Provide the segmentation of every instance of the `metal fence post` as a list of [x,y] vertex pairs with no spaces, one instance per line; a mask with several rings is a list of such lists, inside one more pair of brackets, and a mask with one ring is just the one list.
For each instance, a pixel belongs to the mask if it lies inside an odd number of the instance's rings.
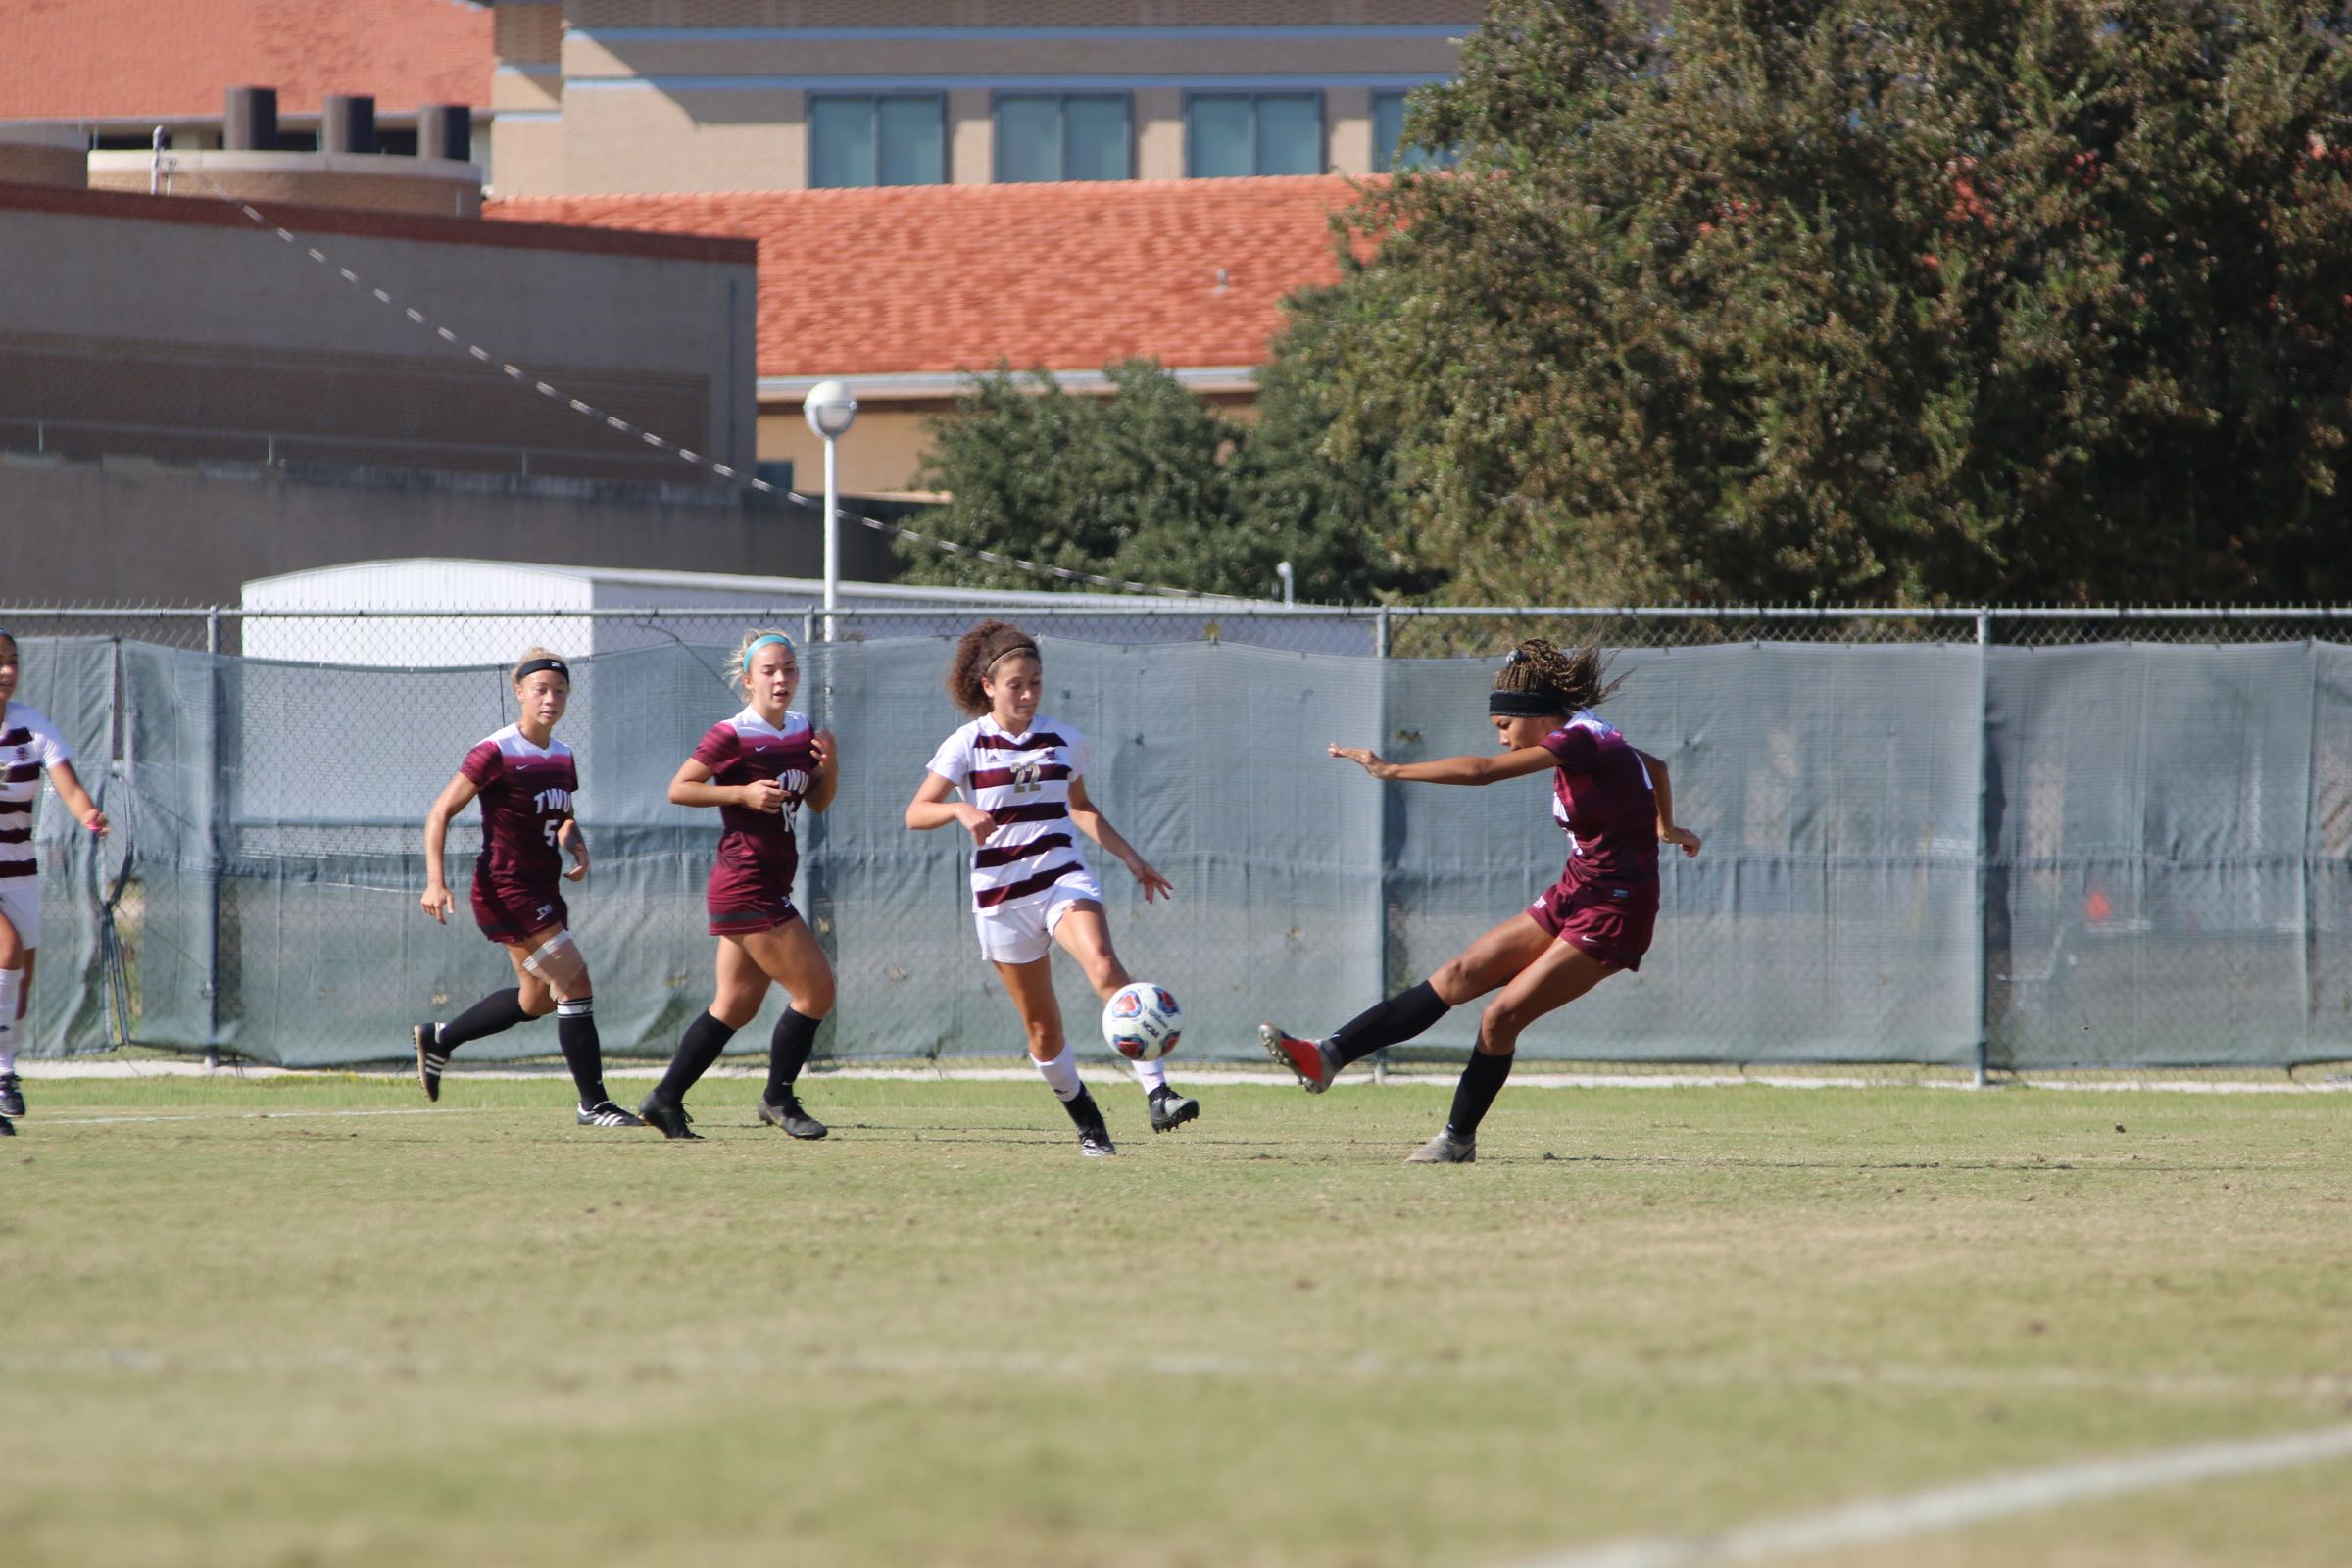
[[[220,671],[217,661],[207,667],[209,762],[206,785],[207,808],[202,817],[205,862],[201,940],[204,968],[205,1029],[204,1062],[208,1071],[219,1068],[220,908],[221,868],[218,828],[220,809],[218,795],[220,761]],[[220,655],[221,608],[214,605],[206,612],[206,651],[210,657]]]
[[1975,876],[1977,918],[1975,925],[1975,1043],[1974,1087],[1984,1088],[1988,1081],[1989,1017],[1988,1012],[1990,909],[1988,904],[1988,865],[1992,850],[1990,835],[1991,771],[1994,761],[1989,741],[1988,669],[1991,641],[1991,613],[1981,608],[1976,618],[1978,692],[1979,801],[1976,831]]

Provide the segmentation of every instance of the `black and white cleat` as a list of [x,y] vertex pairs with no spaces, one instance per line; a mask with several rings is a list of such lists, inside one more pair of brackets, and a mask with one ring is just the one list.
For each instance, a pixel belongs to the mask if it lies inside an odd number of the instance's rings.
[[449,1061],[448,1054],[439,1048],[436,1023],[427,1022],[413,1026],[413,1037],[419,1083],[429,1102],[438,1101],[443,1073]]

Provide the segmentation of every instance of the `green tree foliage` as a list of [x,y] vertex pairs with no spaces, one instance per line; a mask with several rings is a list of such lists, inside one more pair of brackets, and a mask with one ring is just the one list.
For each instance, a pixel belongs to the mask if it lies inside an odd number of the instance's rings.
[[[958,543],[1114,578],[1254,597],[1276,594],[1276,563],[1290,560],[1300,599],[1346,602],[1422,582],[1390,538],[1393,483],[1378,456],[1329,462],[1317,446],[1329,419],[1313,349],[1302,346],[1295,361],[1268,373],[1255,423],[1227,418],[1151,361],[1109,366],[1110,396],[1071,395],[1045,373],[995,372],[975,379],[950,416],[936,422],[919,482],[953,497],[924,518],[924,530]],[[1087,586],[1047,580],[1030,570],[902,544],[907,580],[1002,587]]]
[[1395,481],[1408,514],[1382,537],[1449,571],[1455,601],[2213,599],[2340,597],[2352,588],[2344,478],[2352,407],[2352,138],[2341,14],[2281,4],[2095,4],[2081,0],[1911,0],[1898,7],[1710,0],[1676,5],[1657,30],[1646,8],[1571,0],[1496,0],[1456,79],[1417,99],[1410,137],[1461,152],[1454,172],[1402,176],[1356,214],[1378,257],[1304,317],[1345,318],[1351,330],[1315,339],[1331,418],[1316,448],[1333,466]]

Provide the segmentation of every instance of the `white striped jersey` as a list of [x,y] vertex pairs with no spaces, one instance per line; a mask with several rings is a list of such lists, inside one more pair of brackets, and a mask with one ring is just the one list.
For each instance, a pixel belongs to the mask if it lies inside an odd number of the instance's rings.
[[46,769],[72,760],[71,753],[48,719],[38,710],[11,700],[0,712],[0,880],[35,876],[37,868],[32,837],[34,804],[42,789]]
[[943,742],[929,763],[929,771],[953,783],[968,802],[991,813],[1001,826],[988,844],[974,848],[969,880],[976,909],[985,909],[1042,892],[1069,870],[1088,870],[1068,809],[1071,782],[1085,776],[1091,759],[1076,729],[1040,714],[1022,734],[1010,734],[986,714],[959,728]]

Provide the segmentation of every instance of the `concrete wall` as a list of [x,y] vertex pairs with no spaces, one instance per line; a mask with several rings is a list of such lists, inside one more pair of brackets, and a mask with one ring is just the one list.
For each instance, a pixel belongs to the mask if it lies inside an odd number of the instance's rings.
[[[0,593],[10,605],[234,604],[247,579],[353,561],[426,556],[796,576],[822,573],[821,517],[779,501],[739,490],[410,473],[278,469],[230,466],[193,469],[135,460],[79,462],[0,453],[0,518],[6,519]],[[842,535],[844,577],[882,581],[897,569],[886,538],[860,526]]]
[[90,188],[145,195],[154,184],[160,194],[214,201],[228,197],[255,202],[327,206],[465,219],[480,217],[483,172],[473,162],[344,153],[175,151],[166,155],[160,180],[154,155],[144,152],[93,152],[87,155],[87,183]]
[[[270,216],[299,234],[291,246],[224,203],[0,188],[0,448],[236,460],[296,459],[500,471],[693,480],[699,471],[533,389],[535,379],[739,468],[754,461],[755,252],[748,243],[276,207]],[[455,344],[408,318],[404,306],[453,329]],[[528,369],[519,379],[501,372],[506,362]]]

